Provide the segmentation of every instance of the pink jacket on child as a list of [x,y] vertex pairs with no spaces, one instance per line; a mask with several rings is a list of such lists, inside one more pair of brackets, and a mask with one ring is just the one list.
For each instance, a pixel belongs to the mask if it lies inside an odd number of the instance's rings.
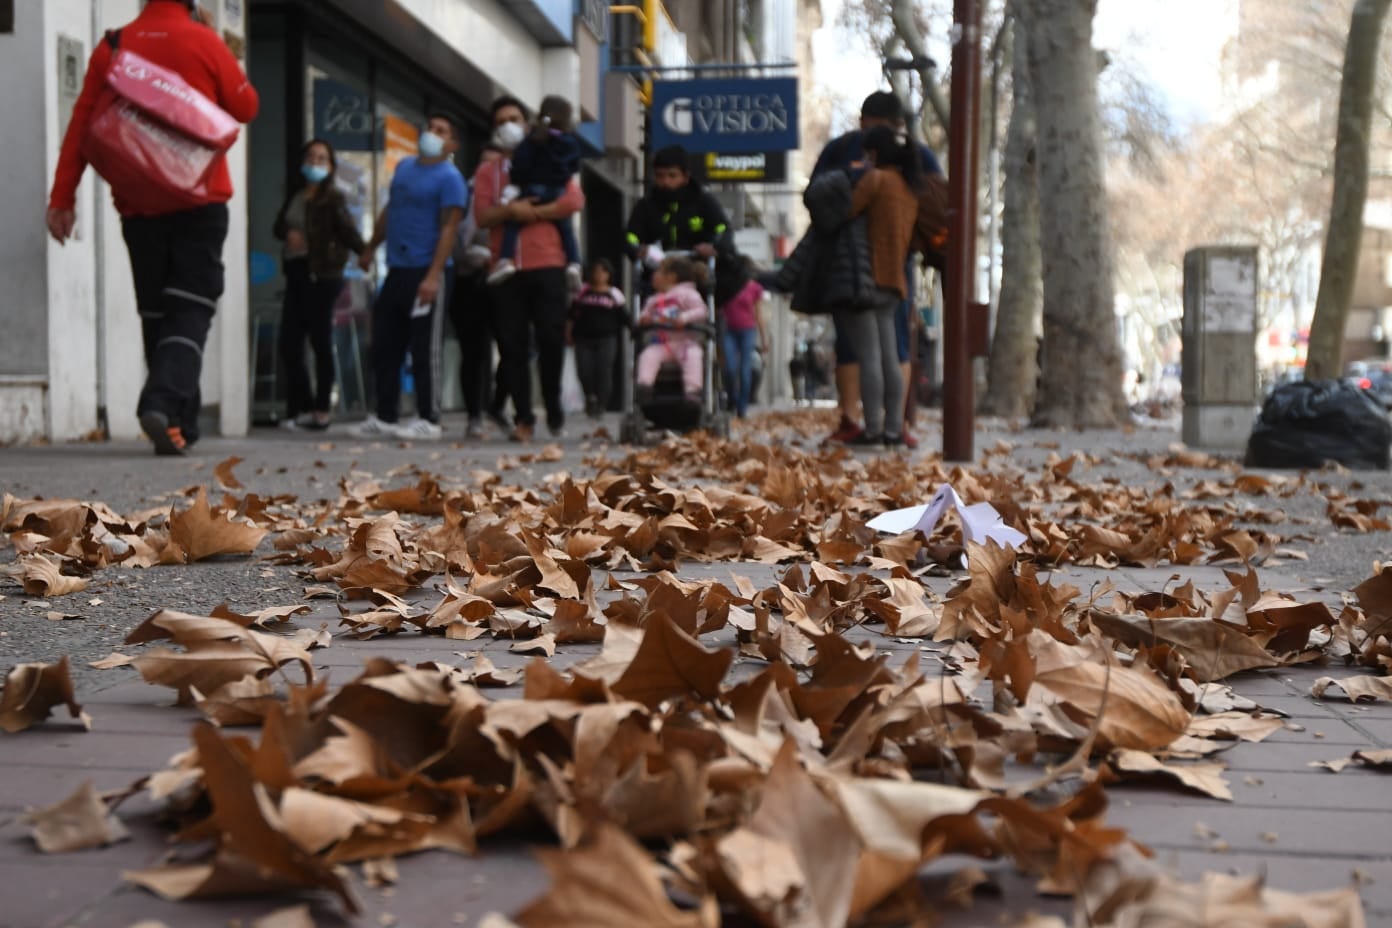
[[[667,292],[654,294],[643,306],[640,323],[674,323],[678,321],[688,325],[705,322],[707,318],[707,306],[695,284],[688,282],[679,283]],[[675,360],[682,360],[689,347],[700,347],[701,340],[699,336],[689,333],[663,330],[657,333],[659,343],[665,345]]]

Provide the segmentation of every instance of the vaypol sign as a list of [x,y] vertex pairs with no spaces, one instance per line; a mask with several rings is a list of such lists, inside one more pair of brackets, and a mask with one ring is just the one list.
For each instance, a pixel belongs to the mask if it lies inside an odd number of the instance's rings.
[[653,148],[677,144],[694,153],[727,153],[785,151],[799,148],[797,109],[797,80],[793,78],[755,78],[751,79],[709,79],[682,81],[658,81],[654,83],[650,117]]

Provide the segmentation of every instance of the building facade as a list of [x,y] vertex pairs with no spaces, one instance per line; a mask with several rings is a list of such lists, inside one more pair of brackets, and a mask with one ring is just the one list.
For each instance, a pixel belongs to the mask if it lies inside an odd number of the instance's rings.
[[[206,351],[202,386],[209,432],[243,435],[255,419],[273,418],[279,404],[275,347],[282,280],[272,226],[307,138],[325,136],[339,149],[339,177],[366,235],[384,199],[392,169],[402,155],[414,152],[416,134],[427,113],[441,109],[454,115],[464,134],[459,166],[469,172],[488,133],[487,107],[504,92],[534,105],[547,93],[565,94],[576,106],[587,156],[582,181],[590,203],[580,227],[587,251],[597,255],[619,248],[621,220],[637,190],[641,152],[641,106],[635,77],[609,73],[609,6],[596,0],[203,0],[204,9],[239,56],[262,99],[261,114],[244,132],[229,157],[236,190],[224,258],[228,283]],[[0,36],[0,82],[19,91],[2,95],[0,114],[9,130],[0,139],[0,156],[8,173],[0,198],[10,221],[0,235],[0,277],[11,292],[0,313],[0,442],[72,439],[99,433],[122,439],[139,436],[134,410],[143,375],[139,325],[119,221],[104,183],[89,171],[79,192],[77,238],[62,247],[48,239],[43,223],[47,195],[69,113],[79,90],[94,40],[137,16],[142,0],[36,0],[16,3],[14,20]],[[362,400],[362,343],[370,283],[351,279],[340,302],[335,337],[344,410]]]

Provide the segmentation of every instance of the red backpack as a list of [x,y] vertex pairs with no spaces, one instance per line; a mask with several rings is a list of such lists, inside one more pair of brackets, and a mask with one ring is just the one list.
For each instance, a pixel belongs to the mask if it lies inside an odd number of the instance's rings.
[[119,31],[106,34],[113,52],[104,87],[97,100],[81,152],[88,162],[112,187],[117,197],[142,213],[159,214],[187,209],[207,202],[207,182],[216,160],[236,141],[240,127],[236,120],[173,71],[153,63],[132,51],[119,49]]

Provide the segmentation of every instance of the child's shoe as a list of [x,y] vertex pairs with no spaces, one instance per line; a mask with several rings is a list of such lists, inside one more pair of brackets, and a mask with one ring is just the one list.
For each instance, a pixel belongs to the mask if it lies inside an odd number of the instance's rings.
[[503,258],[496,263],[494,268],[487,278],[487,283],[491,285],[497,285],[502,283],[511,278],[516,272],[516,268],[513,262],[509,259]]

